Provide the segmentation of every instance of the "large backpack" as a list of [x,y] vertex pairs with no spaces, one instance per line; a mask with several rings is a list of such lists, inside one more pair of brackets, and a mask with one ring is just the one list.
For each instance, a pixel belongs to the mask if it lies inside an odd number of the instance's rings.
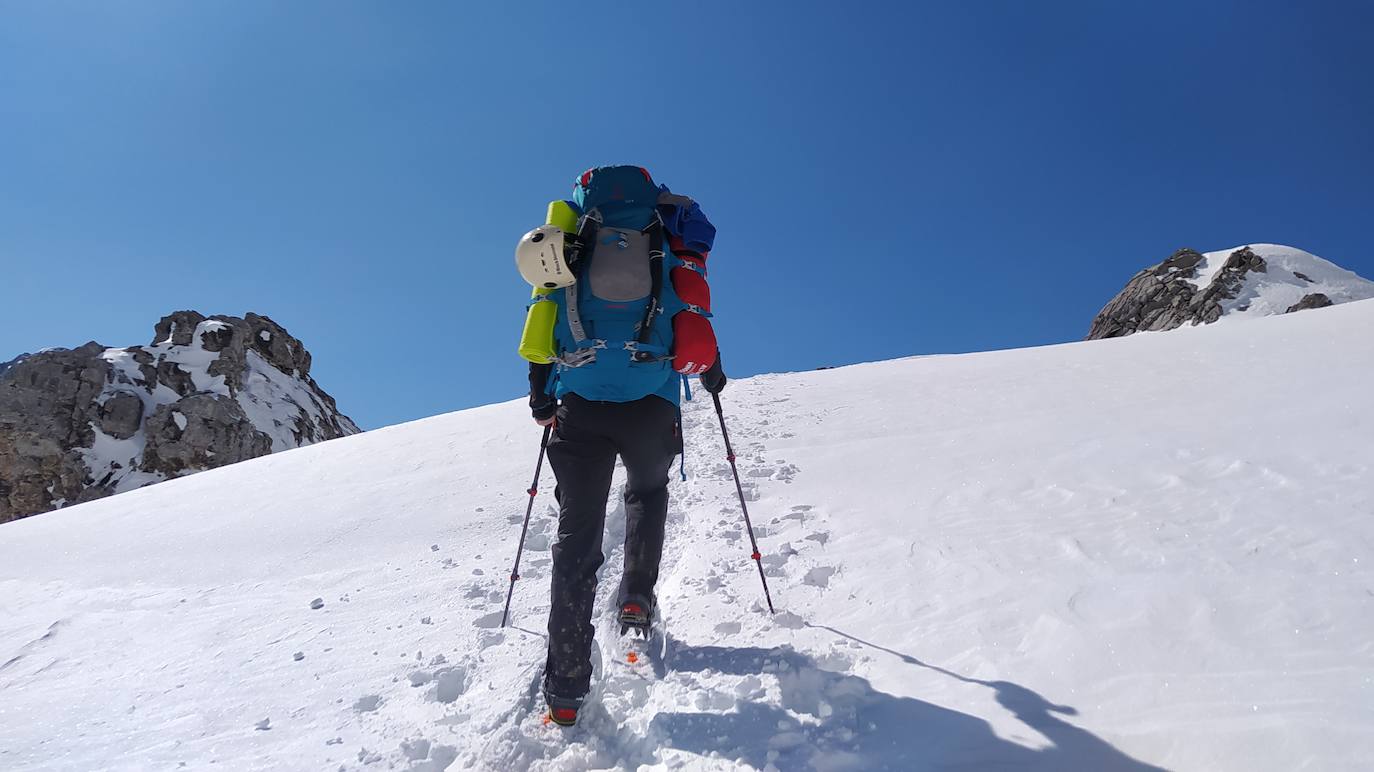
[[579,176],[569,206],[577,219],[576,232],[568,239],[567,262],[577,279],[573,284],[542,295],[558,308],[553,331],[558,393],[574,392],[587,399],[624,402],[663,392],[676,373],[693,376],[709,368],[715,361],[718,346],[710,322],[710,297],[704,268],[716,232],[694,201],[655,184],[646,169],[634,166],[597,167]]

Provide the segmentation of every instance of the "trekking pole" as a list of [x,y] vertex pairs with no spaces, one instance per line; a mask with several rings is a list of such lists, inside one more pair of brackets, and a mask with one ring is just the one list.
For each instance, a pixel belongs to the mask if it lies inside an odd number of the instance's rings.
[[756,562],[770,613],[775,613],[765,576],[761,563],[761,554],[758,548],[748,511],[736,463],[736,457],[729,439],[720,398],[718,393],[712,393],[713,398],[720,425],[729,463],[730,463],[752,549],[751,558]]
[[521,556],[526,538],[527,531],[538,488],[538,482],[552,428],[552,424],[544,428],[539,454],[533,481],[528,491],[529,499],[513,567],[510,577],[510,582],[501,624],[503,629],[506,625],[515,583],[520,577],[518,571]]

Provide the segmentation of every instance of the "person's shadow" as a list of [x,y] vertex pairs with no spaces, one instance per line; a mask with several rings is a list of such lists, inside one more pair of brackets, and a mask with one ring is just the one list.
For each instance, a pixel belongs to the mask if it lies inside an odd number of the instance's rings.
[[[746,679],[735,695],[735,712],[663,712],[654,718],[651,731],[667,746],[706,756],[714,754],[761,768],[770,763],[778,769],[855,770],[1002,769],[1032,770],[1155,771],[1161,769],[1132,759],[1102,739],[1057,717],[1077,714],[1071,707],[1052,704],[1034,691],[1007,681],[983,681],[966,678],[891,650],[874,646],[911,664],[994,689],[997,701],[1023,722],[1049,739],[1053,745],[1037,750],[997,737],[984,719],[912,698],[898,697],[876,690],[866,679],[824,669],[815,660],[786,646],[774,649],[676,645],[670,655],[672,671],[776,676],[781,708],[765,699],[766,678]],[[831,628],[824,628],[850,639],[868,644]]]

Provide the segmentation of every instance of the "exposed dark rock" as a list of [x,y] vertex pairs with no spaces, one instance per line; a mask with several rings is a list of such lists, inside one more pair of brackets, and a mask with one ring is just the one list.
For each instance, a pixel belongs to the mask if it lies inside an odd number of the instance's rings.
[[8,362],[0,363],[0,378],[3,378],[6,372],[30,355],[26,353],[21,355]]
[[171,389],[183,397],[193,394],[197,391],[195,381],[191,373],[182,367],[180,363],[168,360],[163,360],[156,366],[156,382]]
[[143,424],[143,400],[139,395],[129,392],[121,392],[109,397],[98,406],[101,431],[117,439],[127,439],[134,436]]
[[0,501],[0,522],[52,508],[54,502],[78,500],[93,482],[80,454],[72,449],[92,446],[95,437],[91,422],[99,420],[97,400],[105,386],[110,365],[99,358],[105,349],[97,343],[89,343],[75,350],[53,350],[30,356],[11,367],[0,382],[0,480],[5,492]]
[[250,327],[251,334],[250,338],[252,347],[270,363],[285,374],[304,378],[309,375],[311,364],[311,356],[301,342],[290,335],[279,325],[267,317],[250,313],[244,318]]
[[95,498],[162,480],[360,431],[309,375],[311,357],[304,345],[268,317],[250,313],[243,318],[178,311],[157,322],[152,345],[112,350],[93,342],[74,350],[56,349],[24,356],[0,366],[0,522]]
[[162,345],[188,346],[192,344],[192,339],[197,326],[205,320],[204,316],[194,311],[177,311],[163,318],[155,326],[155,334],[151,345],[155,346]]
[[237,401],[227,396],[208,394],[194,394],[175,403],[160,405],[146,423],[146,447],[142,459],[141,471],[175,477],[188,470],[198,471],[222,466],[265,455],[272,451],[272,442],[269,436],[254,427]]
[[1247,247],[1234,251],[1206,287],[1200,288],[1188,280],[1197,278],[1197,270],[1205,256],[1192,249],[1181,249],[1161,263],[1138,273],[1098,314],[1092,324],[1087,339],[1120,337],[1143,331],[1170,330],[1186,324],[1212,323],[1222,316],[1222,301],[1236,298],[1249,272],[1264,272],[1268,269],[1262,257]]
[[1297,303],[1289,307],[1285,313],[1290,313],[1299,311],[1326,307],[1334,305],[1333,301],[1326,295],[1321,293],[1312,293],[1305,296]]

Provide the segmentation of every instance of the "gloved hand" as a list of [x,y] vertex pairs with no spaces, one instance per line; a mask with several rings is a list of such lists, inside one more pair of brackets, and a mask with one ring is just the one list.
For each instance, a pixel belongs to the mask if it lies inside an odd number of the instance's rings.
[[556,421],[557,401],[551,397],[547,397],[547,401],[531,406],[532,417],[539,426],[547,426],[551,425]]
[[712,366],[700,375],[700,383],[709,393],[718,394],[723,390],[727,382],[727,378],[724,372],[720,355],[718,351],[715,361]]
[[531,363],[529,367],[530,396],[529,405],[535,422],[542,426],[550,426],[554,421],[558,405],[554,396],[547,390],[548,381],[553,369],[552,364],[541,364]]

